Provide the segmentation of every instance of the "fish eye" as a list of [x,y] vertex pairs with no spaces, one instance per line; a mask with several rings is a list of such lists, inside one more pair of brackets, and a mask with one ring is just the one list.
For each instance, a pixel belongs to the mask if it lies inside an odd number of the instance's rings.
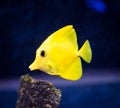
[[45,51],[43,49],[40,54],[42,57],[45,57]]

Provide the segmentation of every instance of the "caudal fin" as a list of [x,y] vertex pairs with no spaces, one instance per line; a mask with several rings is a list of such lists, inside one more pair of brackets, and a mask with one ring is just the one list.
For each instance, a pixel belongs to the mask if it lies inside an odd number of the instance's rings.
[[81,57],[82,59],[83,57],[83,61],[84,60],[88,63],[90,63],[92,58],[92,53],[90,45],[88,40],[87,39],[81,48],[77,53],[77,55]]

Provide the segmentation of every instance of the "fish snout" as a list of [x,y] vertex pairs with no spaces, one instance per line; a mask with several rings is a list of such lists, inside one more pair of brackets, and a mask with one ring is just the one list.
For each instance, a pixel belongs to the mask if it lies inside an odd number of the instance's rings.
[[35,70],[32,65],[32,63],[29,67],[29,68],[31,71]]
[[31,71],[39,69],[38,62],[37,64],[36,59],[29,67],[29,68]]

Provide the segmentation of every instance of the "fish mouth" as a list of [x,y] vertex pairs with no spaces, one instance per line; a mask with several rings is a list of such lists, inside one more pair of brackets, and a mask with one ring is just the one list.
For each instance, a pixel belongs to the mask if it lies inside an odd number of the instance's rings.
[[32,63],[29,67],[30,71],[31,71],[35,70],[32,65]]
[[36,64],[36,62],[33,62],[29,67],[30,71],[37,70],[38,68]]
[[36,70],[32,67],[32,66],[31,64],[29,67],[30,71]]

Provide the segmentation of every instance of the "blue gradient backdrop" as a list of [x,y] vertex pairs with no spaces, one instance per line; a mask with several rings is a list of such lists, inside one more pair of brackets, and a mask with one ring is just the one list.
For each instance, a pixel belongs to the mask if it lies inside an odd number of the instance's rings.
[[[28,68],[29,64],[31,64],[35,56],[35,51],[39,46],[47,37],[49,35],[58,29],[62,27],[67,25],[72,24],[76,30],[78,38],[79,49],[87,38],[90,42],[93,53],[93,59],[91,64],[83,63],[83,69],[101,69],[120,70],[120,22],[120,0],[26,0],[22,1],[6,0],[1,0],[0,3],[0,79],[4,79],[18,77],[22,75],[30,72]],[[95,88],[90,86],[86,86],[81,88],[77,87],[69,88],[63,88],[63,98],[61,108],[74,108],[74,104],[75,105],[81,104],[81,108],[120,108],[120,84],[119,83],[115,84],[112,84],[109,88],[107,84],[102,86],[95,85]],[[12,91],[6,90],[10,92],[2,91],[0,93],[0,108],[11,108],[15,105],[15,101],[17,97],[17,91]],[[78,93],[79,88],[81,90],[79,95],[75,95],[79,97],[74,97],[71,91]],[[6,96],[10,101],[10,103],[8,102],[10,106],[6,106]],[[105,99],[106,104],[104,104],[104,100],[99,103],[99,100]],[[114,90],[109,93],[113,93],[112,95],[108,93],[109,90]],[[91,97],[99,93],[98,97]],[[73,98],[68,98],[70,94]],[[96,90],[96,94],[94,94],[94,90]],[[82,102],[76,101],[80,99]],[[112,97],[117,100],[112,100]],[[98,99],[96,102],[94,98]],[[73,99],[68,101],[67,99]],[[77,105],[75,108],[79,108]],[[13,96],[15,98],[10,98]],[[88,101],[86,104],[86,99]],[[40,72],[37,73],[41,74]]]

